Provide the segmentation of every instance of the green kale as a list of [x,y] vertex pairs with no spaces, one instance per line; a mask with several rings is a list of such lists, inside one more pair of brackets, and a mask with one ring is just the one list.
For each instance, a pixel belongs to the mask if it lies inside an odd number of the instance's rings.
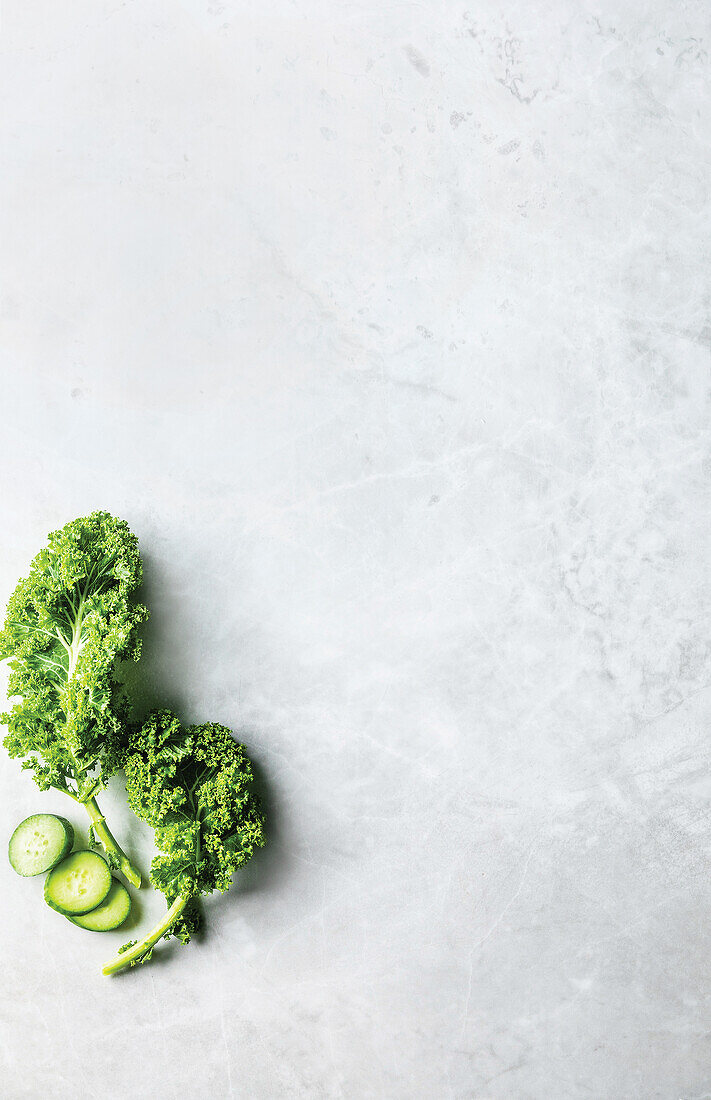
[[40,789],[58,788],[86,807],[95,835],[105,847],[110,863],[137,887],[141,880],[112,835],[94,797],[121,766],[127,733],[127,709],[118,694],[114,667],[119,660],[138,659],[140,652],[139,625],[148,615],[147,609],[132,598],[143,577],[137,541],[126,523],[105,512],[95,512],[85,518],[76,519],[48,536],[48,545],[33,558],[28,576],[20,580],[8,603],[6,619],[0,635],[0,657],[10,661],[9,696],[19,698],[10,712],[0,717],[9,727],[4,743],[11,757],[24,758],[22,767],[32,770]]
[[139,942],[129,945],[103,968],[106,975],[147,960],[161,937],[175,937],[186,944],[200,922],[196,899],[215,890],[225,892],[231,885],[233,874],[251,858],[255,848],[265,844],[264,817],[254,791],[252,766],[243,746],[237,743],[227,727],[211,723],[184,728],[169,710],[154,714],[132,736],[124,766],[129,804],[138,816],[154,828],[158,853],[151,867],[151,883],[165,895],[169,908],[163,920]]

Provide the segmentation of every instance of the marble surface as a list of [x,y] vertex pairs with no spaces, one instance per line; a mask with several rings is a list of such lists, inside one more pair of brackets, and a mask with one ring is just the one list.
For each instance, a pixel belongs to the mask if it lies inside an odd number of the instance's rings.
[[[42,903],[40,886],[0,867],[2,924],[1,1093],[6,1100],[373,1098],[380,1100],[700,1100],[711,1095],[709,648],[709,7],[704,1],[481,3],[280,0],[77,0],[72,4],[5,2],[1,40],[2,440],[0,595],[3,603],[49,529],[99,506],[126,517],[141,539],[151,614],[136,690],[143,704],[172,703],[187,720],[216,719],[236,729],[260,765],[269,792],[271,843],[227,895],[209,900],[204,941],[163,951],[151,966],[111,981],[98,972],[123,933],[97,937],[69,927]],[[62,796],[42,795],[3,752],[0,762],[0,827],[7,834],[26,813],[55,808],[82,822]],[[118,781],[103,798],[107,817],[145,867],[150,837],[127,813]],[[161,910],[160,899],[141,892],[140,928]]]

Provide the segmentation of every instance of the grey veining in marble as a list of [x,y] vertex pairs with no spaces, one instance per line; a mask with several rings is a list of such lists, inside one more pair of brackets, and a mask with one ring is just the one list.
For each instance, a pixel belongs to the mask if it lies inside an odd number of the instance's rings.
[[[709,399],[710,12],[702,0],[449,2],[440,0],[148,0],[6,1],[0,38],[0,186],[2,443],[0,597],[3,603],[49,529],[98,506],[125,516],[142,540],[151,617],[137,690],[144,704],[171,702],[189,720],[212,718],[239,730],[269,783],[273,840],[230,894],[207,902],[208,935],[187,949],[166,947],[153,965],[112,981],[98,972],[122,934],[91,935],[66,924],[0,860],[2,967],[0,1090],[4,1098],[204,1100],[700,1100],[711,1095]],[[0,757],[1,831],[40,808],[76,814],[61,796],[43,795],[4,753]],[[150,837],[127,813],[118,781],[103,798],[107,815],[145,867]],[[161,900],[142,892],[142,925],[161,910]]]

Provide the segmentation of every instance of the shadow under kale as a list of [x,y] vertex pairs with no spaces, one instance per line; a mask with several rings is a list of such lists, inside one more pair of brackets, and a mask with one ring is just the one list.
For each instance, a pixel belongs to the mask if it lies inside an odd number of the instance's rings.
[[[149,559],[140,596],[152,611],[144,630],[141,662],[120,669],[119,675],[130,709],[128,713],[129,743],[125,764],[128,800],[136,815],[154,828],[158,853],[151,866],[151,884],[165,894],[169,909],[164,919],[138,943],[132,943],[103,970],[113,974],[150,958],[161,937],[173,935],[185,943],[201,932],[205,922],[200,897],[218,890],[236,897],[266,889],[283,877],[286,865],[278,812],[264,767],[251,747],[245,749],[246,730],[233,730],[215,723],[185,726],[165,706],[176,684],[164,684],[161,673],[170,667],[171,638],[164,600]],[[186,705],[184,692],[177,692],[182,711]]]
[[139,595],[150,614],[141,627],[141,654],[140,661],[120,664],[118,675],[128,706],[132,726],[140,725],[153,712],[160,709],[172,709],[183,715],[188,707],[188,698],[179,676],[174,673],[175,631],[171,623],[170,590],[161,579],[160,562],[142,552],[143,579]]

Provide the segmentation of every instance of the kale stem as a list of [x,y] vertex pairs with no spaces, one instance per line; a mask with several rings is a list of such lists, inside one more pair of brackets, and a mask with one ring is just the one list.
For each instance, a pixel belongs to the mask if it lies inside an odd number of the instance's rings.
[[176,921],[189,901],[189,897],[179,895],[168,910],[164,918],[141,940],[127,950],[118,954],[102,968],[102,974],[111,975],[116,973],[140,959],[162,937],[167,933]]
[[97,803],[95,798],[91,798],[83,803],[91,820],[96,835],[102,844],[105,850],[117,860],[120,871],[131,885],[137,888],[141,886],[141,874],[131,863],[109,829]]

